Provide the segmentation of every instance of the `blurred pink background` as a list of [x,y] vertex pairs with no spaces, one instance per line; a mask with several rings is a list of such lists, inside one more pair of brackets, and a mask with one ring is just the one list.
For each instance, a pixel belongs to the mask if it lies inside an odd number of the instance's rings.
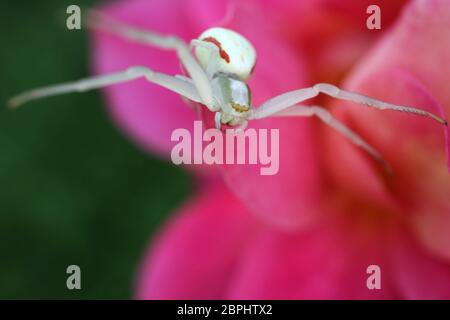
[[[449,299],[450,295],[450,184],[446,158],[447,132],[434,122],[415,116],[373,110],[320,96],[314,102],[326,107],[380,151],[393,167],[394,175],[389,175],[366,154],[316,119],[286,118],[270,119],[249,123],[252,128],[280,128],[280,172],[273,176],[260,176],[258,168],[241,165],[214,167],[189,168],[197,181],[196,195],[177,211],[151,242],[136,278],[136,299]],[[234,1],[173,0],[167,1],[117,1],[102,8],[108,14],[131,25],[167,34],[175,34],[188,41],[213,25],[228,27],[241,33],[253,43],[259,57],[250,84],[256,106],[271,97],[286,91],[325,82],[391,102],[425,109],[444,116],[450,114],[450,91],[448,87],[450,67],[450,2],[446,0],[400,0]],[[140,80],[105,89],[109,110],[122,131],[141,147],[168,159],[171,147],[170,134],[176,128],[190,128],[197,115],[179,96],[159,87]],[[110,35],[94,33],[92,39],[92,64],[96,73],[106,73],[140,65],[171,74],[180,73],[180,66],[174,53],[128,42]],[[381,7],[382,30],[366,29],[366,8],[373,3]],[[366,285],[367,267],[374,264],[381,267],[381,290],[369,290]]]

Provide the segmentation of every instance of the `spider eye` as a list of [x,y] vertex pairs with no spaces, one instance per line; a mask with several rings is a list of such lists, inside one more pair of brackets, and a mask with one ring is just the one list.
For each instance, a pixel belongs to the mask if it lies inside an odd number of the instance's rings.
[[[251,74],[256,62],[256,54],[255,50],[249,41],[241,35],[234,31],[223,28],[211,28],[202,33],[198,39],[204,41],[209,42],[217,46],[219,50],[219,57],[217,62],[216,60],[217,72],[233,75],[242,80],[247,80]],[[201,65],[206,69],[210,61],[213,57],[208,49],[201,47],[196,47],[195,54]]]

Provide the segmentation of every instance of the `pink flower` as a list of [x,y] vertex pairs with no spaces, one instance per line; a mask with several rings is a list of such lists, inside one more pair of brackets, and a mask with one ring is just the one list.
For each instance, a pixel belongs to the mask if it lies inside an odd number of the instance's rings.
[[[389,176],[369,156],[317,120],[277,118],[251,122],[254,128],[280,128],[280,172],[273,176],[261,176],[256,166],[233,165],[222,168],[221,174],[225,183],[204,181],[195,196],[176,213],[152,244],[139,272],[135,297],[155,299],[222,299],[383,298],[387,299],[450,298],[450,179],[447,172],[444,147],[447,133],[434,123],[418,117],[368,109],[320,97],[314,102],[324,105],[378,149],[393,167],[394,175]],[[119,2],[104,9],[108,14],[129,24],[179,36],[189,42],[207,28],[221,23],[241,33],[251,40],[258,53],[257,67],[250,82],[256,105],[277,94],[321,82],[330,82],[345,88],[396,103],[424,108],[437,113],[450,115],[450,91],[448,85],[450,70],[450,2],[446,0],[378,1],[382,11],[382,31],[371,31],[366,28],[366,9],[372,1],[329,0],[307,1],[246,1],[237,5],[232,19],[222,20],[232,1],[171,0],[166,2],[135,0]],[[196,115],[178,96],[143,80],[106,88],[106,96],[113,117],[124,131],[143,148],[167,157],[171,146],[170,133],[178,127],[191,128]],[[156,70],[172,74],[181,73],[174,54],[125,41],[106,34],[95,34],[93,44],[93,64],[98,74],[120,70],[132,65],[145,65]],[[369,290],[366,285],[368,265],[380,265],[382,277],[382,290]],[[203,176],[218,175],[203,168]]]

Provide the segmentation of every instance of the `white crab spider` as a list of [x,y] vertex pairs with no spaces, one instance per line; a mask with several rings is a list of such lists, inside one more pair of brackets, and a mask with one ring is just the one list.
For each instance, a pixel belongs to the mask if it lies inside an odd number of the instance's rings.
[[11,99],[8,103],[10,107],[16,107],[31,100],[71,92],[81,92],[143,77],[152,82],[175,92],[192,101],[202,104],[215,114],[216,127],[220,129],[222,123],[239,128],[245,128],[248,120],[261,119],[273,116],[316,116],[348,138],[355,144],[361,147],[378,160],[383,161],[379,153],[358,135],[336,119],[325,109],[319,106],[301,106],[297,104],[312,98],[322,93],[338,99],[351,101],[382,110],[386,109],[410,113],[431,118],[447,126],[447,121],[429,112],[420,109],[392,104],[355,93],[342,90],[333,85],[322,83],[310,87],[287,92],[269,99],[257,108],[252,107],[250,89],[246,83],[252,72],[256,62],[256,52],[250,42],[237,32],[223,28],[211,28],[202,33],[198,38],[190,42],[195,51],[196,60],[191,52],[191,48],[176,36],[165,36],[131,27],[114,20],[100,13],[94,12],[88,16],[88,26],[100,30],[115,34],[129,40],[151,45],[162,49],[175,50],[190,78],[181,75],[171,76],[153,71],[143,66],[134,66],[120,72],[83,79],[75,82],[40,88],[23,93]]

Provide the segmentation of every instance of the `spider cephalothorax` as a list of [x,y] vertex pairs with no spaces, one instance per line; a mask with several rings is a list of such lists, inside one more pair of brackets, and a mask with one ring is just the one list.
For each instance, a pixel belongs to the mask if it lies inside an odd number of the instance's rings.
[[235,125],[243,123],[249,118],[251,110],[251,93],[250,89],[246,83],[237,79],[230,75],[222,73],[218,73],[213,76],[212,82],[212,87],[214,95],[220,107],[220,118],[216,120],[224,124]]

